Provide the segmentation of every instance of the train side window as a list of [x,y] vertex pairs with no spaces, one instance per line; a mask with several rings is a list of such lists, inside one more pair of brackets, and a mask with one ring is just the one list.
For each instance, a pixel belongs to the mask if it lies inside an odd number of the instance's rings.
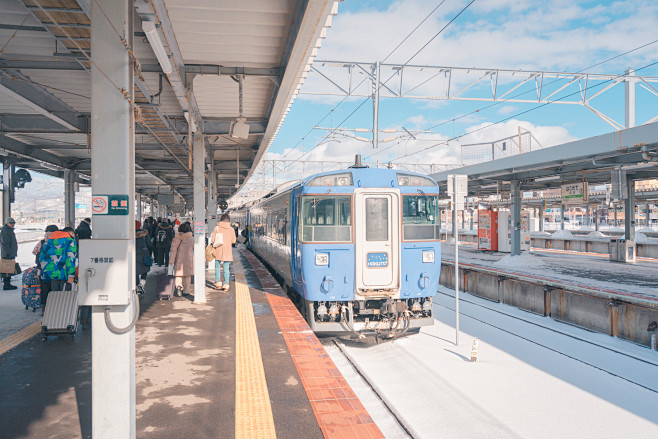
[[300,231],[301,241],[306,242],[351,242],[352,238],[351,221],[351,196],[303,196],[301,204],[301,218]]
[[403,219],[403,239],[408,241],[413,240],[439,240],[439,233],[438,196],[434,195],[403,195],[402,215]]

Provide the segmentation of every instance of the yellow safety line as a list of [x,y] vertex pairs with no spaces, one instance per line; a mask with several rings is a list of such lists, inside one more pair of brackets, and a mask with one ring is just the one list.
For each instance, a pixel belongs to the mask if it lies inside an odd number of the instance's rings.
[[0,341],[0,355],[4,354],[4,353],[25,341],[41,332],[41,320],[8,337]]
[[249,291],[244,274],[235,272],[236,296],[236,387],[235,410],[235,438],[240,439],[244,438],[275,439],[276,435],[271,406],[264,370],[253,309]]

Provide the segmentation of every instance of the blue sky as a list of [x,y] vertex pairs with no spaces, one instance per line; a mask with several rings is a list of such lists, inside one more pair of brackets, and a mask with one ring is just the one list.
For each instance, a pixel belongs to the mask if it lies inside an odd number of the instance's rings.
[[[412,64],[463,67],[562,71],[575,72],[655,40],[658,36],[652,29],[658,29],[658,3],[653,0],[613,1],[587,1],[477,0],[459,18],[412,60]],[[341,4],[316,59],[372,62],[383,59],[439,2],[426,0],[372,1],[344,0]],[[493,107],[439,126],[428,138],[440,140],[475,132],[461,139],[465,143],[488,142],[515,134],[520,126],[533,132],[544,147],[614,131],[611,126],[583,106],[554,104],[516,116],[538,104],[502,103]],[[339,100],[333,97],[299,94],[268,154],[269,159],[296,158],[316,145],[328,132],[319,130],[306,134]],[[425,101],[398,99],[381,99],[379,128],[426,128],[491,105],[487,102]],[[463,8],[470,0],[447,0],[387,61],[403,64]],[[342,140],[322,144],[305,156],[306,160],[352,160],[355,151],[369,157],[373,152],[371,146],[364,142]],[[587,73],[623,74],[627,67],[640,68],[658,60],[658,42],[645,48],[602,64]],[[619,122],[624,123],[624,84],[591,101],[596,108]],[[456,163],[458,142],[397,160],[424,163]],[[657,114],[657,97],[636,86],[636,124],[642,124]],[[373,158],[388,161],[438,142],[407,140],[383,152],[378,152],[395,142],[384,144]],[[340,126],[346,128],[372,128],[372,103],[367,102]],[[335,127],[362,102],[364,98],[350,99],[338,106],[320,125]],[[318,75],[309,74],[301,93],[327,89]],[[278,181],[301,177],[301,167],[296,166]],[[658,69],[655,65],[640,71],[643,76],[658,76]],[[483,130],[477,129],[506,118],[510,120]],[[546,86],[545,90],[563,84],[559,82]],[[370,133],[356,133],[369,139]],[[577,89],[564,90],[562,96]],[[306,165],[305,174],[314,168]],[[604,87],[590,89],[592,94]]]

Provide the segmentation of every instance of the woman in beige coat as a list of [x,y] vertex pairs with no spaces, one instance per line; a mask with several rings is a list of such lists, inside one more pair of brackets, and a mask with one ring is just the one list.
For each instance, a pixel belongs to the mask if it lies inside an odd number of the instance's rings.
[[[235,232],[230,223],[230,218],[228,214],[223,214],[220,219],[212,234],[211,241],[215,249],[215,283],[216,289],[222,288],[221,273],[224,272],[224,282],[223,289],[228,292],[229,286],[230,264],[233,260],[232,249],[232,244],[236,242]],[[221,233],[221,239],[218,237]]]
[[194,273],[194,238],[191,231],[191,227],[189,223],[184,223],[179,226],[178,233],[172,240],[169,258],[170,264],[173,265],[173,272],[175,277],[176,295],[191,294],[191,277]]

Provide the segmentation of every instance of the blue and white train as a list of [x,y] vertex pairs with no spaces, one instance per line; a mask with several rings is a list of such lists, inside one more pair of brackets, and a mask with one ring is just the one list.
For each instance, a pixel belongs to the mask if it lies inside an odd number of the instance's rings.
[[247,209],[247,219],[250,247],[284,282],[311,328],[318,334],[390,337],[419,331],[421,326],[433,324],[432,298],[438,289],[441,262],[439,235],[438,184],[424,175],[393,170],[362,167],[358,156],[356,165],[346,170],[314,175],[264,199]]

